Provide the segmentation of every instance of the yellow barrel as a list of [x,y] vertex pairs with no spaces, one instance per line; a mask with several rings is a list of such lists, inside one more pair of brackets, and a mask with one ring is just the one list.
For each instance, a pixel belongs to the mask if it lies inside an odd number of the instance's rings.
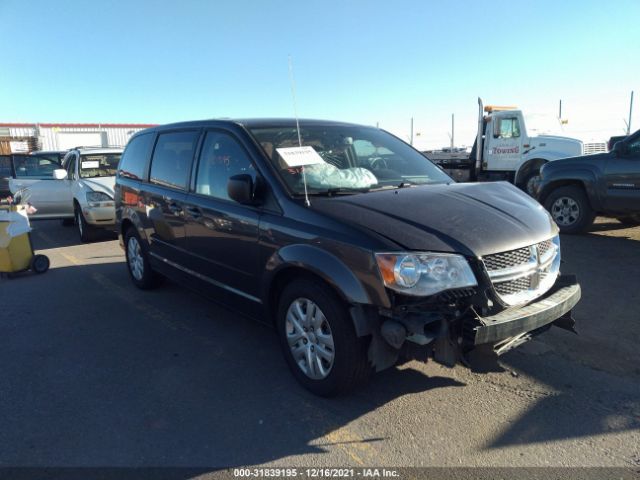
[[[6,230],[10,227],[10,222],[0,221],[0,272],[7,273],[17,272],[29,269],[33,253],[28,232],[11,238]],[[11,210],[16,211],[16,207],[11,206]],[[5,206],[2,210],[9,210]]]

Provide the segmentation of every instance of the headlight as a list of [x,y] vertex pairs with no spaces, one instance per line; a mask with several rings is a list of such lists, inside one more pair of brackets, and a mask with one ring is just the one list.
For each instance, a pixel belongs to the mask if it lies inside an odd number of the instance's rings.
[[89,207],[95,208],[102,207],[109,207],[114,206],[113,200],[107,193],[91,191],[86,193],[86,199]]
[[376,253],[376,260],[385,286],[396,291],[407,295],[422,296],[429,296],[448,289],[476,286],[477,282],[469,264],[463,256],[454,254],[419,252],[414,253],[407,252],[403,253]]
[[86,198],[87,202],[107,202],[112,201],[112,198],[108,195],[106,193],[100,192],[91,191],[86,193]]

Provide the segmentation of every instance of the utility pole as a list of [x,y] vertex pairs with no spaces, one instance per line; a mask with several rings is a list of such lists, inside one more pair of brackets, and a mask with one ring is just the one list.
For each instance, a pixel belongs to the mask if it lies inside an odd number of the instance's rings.
[[559,103],[559,112],[558,117],[561,123],[562,119],[562,101],[560,98]]
[[633,101],[634,92],[632,91],[631,90],[630,105],[629,114],[629,118],[627,124],[627,135],[630,135],[631,131],[631,121],[632,117]]
[[410,144],[413,145],[414,133],[414,121],[413,117],[411,117],[410,128]]
[[452,112],[451,119],[451,150],[453,151],[455,143],[454,140],[454,115]]

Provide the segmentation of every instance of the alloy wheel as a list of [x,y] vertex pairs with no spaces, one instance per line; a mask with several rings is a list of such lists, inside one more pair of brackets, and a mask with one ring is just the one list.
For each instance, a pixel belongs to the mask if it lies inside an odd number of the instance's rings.
[[285,328],[286,337],[294,359],[297,365],[307,377],[316,380],[322,380],[328,376],[334,364],[335,353],[333,335],[329,324],[324,314],[314,302],[306,298],[298,298],[292,302],[287,310]]
[[140,245],[136,237],[130,237],[127,244],[127,257],[129,266],[131,273],[136,280],[141,281],[143,277],[144,273],[144,261]]
[[569,197],[560,197],[552,204],[551,211],[551,215],[556,223],[561,226],[569,226],[574,224],[579,219],[580,213],[580,208],[577,202],[573,199]]

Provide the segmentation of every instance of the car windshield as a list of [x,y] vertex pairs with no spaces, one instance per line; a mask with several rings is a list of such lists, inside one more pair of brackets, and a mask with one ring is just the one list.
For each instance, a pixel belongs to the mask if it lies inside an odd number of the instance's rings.
[[[402,141],[384,131],[370,127],[343,125],[300,126],[302,147],[313,147],[312,156],[316,156],[316,164],[304,166],[304,173],[309,194],[346,193],[361,192],[382,188],[419,184],[447,183],[453,180],[424,156]],[[297,129],[293,127],[256,127],[249,130],[260,144],[282,178],[295,194],[304,194],[304,187],[302,169],[290,160],[286,160],[277,150],[299,146]]]
[[104,177],[115,176],[121,153],[107,153],[105,154],[89,154],[81,156],[80,163],[79,174],[81,178]]

